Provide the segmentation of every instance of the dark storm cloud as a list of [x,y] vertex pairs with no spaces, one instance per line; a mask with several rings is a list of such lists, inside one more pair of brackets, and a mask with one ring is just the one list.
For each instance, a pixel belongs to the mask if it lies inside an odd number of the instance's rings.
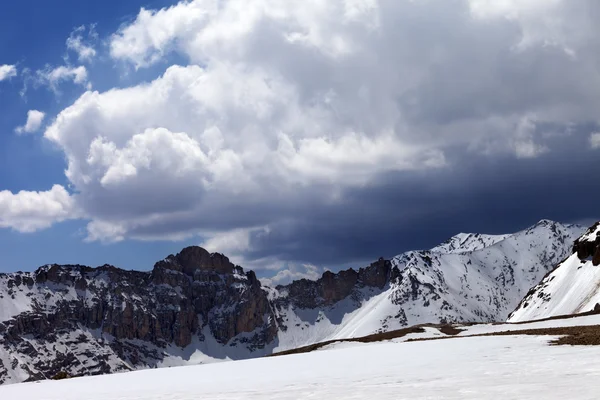
[[455,153],[456,165],[450,169],[412,174],[391,174],[380,178],[364,189],[344,192],[342,205],[317,207],[300,211],[296,217],[282,224],[274,225],[268,235],[257,235],[252,242],[253,251],[243,255],[250,260],[274,255],[281,259],[326,266],[331,268],[360,260],[366,262],[381,256],[390,257],[408,250],[429,248],[460,232],[474,232],[496,234],[509,233],[526,228],[542,219],[550,219],[562,222],[590,221],[600,217],[597,205],[600,189],[595,183],[596,172],[600,170],[600,154],[589,149],[586,135],[574,134],[556,142],[562,149],[535,159],[519,160],[509,157],[493,160],[464,152]]

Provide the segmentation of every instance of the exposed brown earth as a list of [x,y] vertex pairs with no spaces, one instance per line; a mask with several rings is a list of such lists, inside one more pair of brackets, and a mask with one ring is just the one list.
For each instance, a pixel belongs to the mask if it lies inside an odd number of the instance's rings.
[[294,349],[284,351],[272,354],[268,357],[305,353],[311,352],[335,343],[352,342],[367,343],[378,342],[400,338],[412,333],[425,333],[425,327],[432,327],[436,328],[441,332],[447,335],[456,335],[463,331],[451,325],[444,325],[424,324],[393,331],[378,333],[362,337],[327,341],[314,344]]
[[442,325],[437,327],[441,333],[451,336],[457,335],[463,331],[465,329],[460,329],[455,326],[451,325]]
[[[549,343],[553,345],[600,345],[600,325],[594,325],[590,326],[582,326],[564,327],[546,328],[496,332],[481,334],[468,335],[457,337],[460,338],[478,337],[501,336],[517,336],[522,335],[545,336],[561,336],[561,337]],[[407,342],[449,339],[454,337],[435,337],[433,338],[409,339]]]
[[[425,333],[425,327],[434,327],[447,336],[426,338],[412,338],[407,340],[408,342],[438,340],[458,338],[494,336],[530,335],[547,336],[562,336],[550,342],[553,345],[600,345],[600,325],[529,329],[496,332],[481,334],[468,335],[457,337],[457,335],[465,330],[459,327],[479,325],[474,323],[457,325],[444,324],[440,325],[432,324],[425,324],[387,332],[374,334],[363,337],[327,341],[280,352],[269,355],[269,357],[305,353],[311,352],[335,343],[351,342],[370,343],[400,338],[412,333]],[[570,319],[578,317],[600,314],[600,308],[591,311],[579,314],[556,316],[538,320],[515,323],[510,325],[517,325],[556,320]]]

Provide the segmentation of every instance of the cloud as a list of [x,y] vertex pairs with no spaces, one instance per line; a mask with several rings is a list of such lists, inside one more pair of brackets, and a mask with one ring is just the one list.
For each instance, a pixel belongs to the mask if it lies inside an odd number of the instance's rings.
[[484,0],[469,0],[471,11],[475,17],[487,20],[502,18],[518,23],[522,35],[517,45],[520,50],[537,44],[559,46],[568,51],[569,31],[569,22],[564,19],[555,18],[557,14],[568,10],[563,0],[531,0],[527,1],[509,0],[496,1]]
[[15,130],[18,134],[28,133],[32,133],[36,132],[41,128],[43,121],[45,117],[45,113],[37,110],[30,110],[27,114],[27,120],[25,125],[17,127]]
[[536,131],[536,119],[530,116],[526,116],[521,119],[517,125],[514,144],[515,154],[518,158],[534,158],[539,156],[548,151],[548,147],[541,145],[534,143],[534,135]]
[[0,82],[6,80],[10,79],[16,76],[17,76],[18,72],[16,66],[14,65],[0,65]]
[[[600,7],[594,1],[530,1],[434,0],[425,2],[368,0],[285,2],[270,0],[191,0],[158,10],[141,10],[137,17],[108,38],[110,55],[115,62],[154,77],[147,82],[101,91],[88,90],[59,114],[43,135],[66,155],[66,175],[77,194],[73,199],[87,220],[88,240],[173,240],[198,236],[213,250],[232,254],[239,260],[276,269],[288,262],[329,265],[389,255],[390,249],[421,243],[410,235],[442,231],[429,216],[458,213],[451,221],[483,220],[511,202],[497,193],[500,188],[525,193],[546,175],[529,176],[528,167],[549,173],[548,163],[572,158],[576,151],[567,144],[588,141],[589,126],[600,126],[597,113],[600,102],[597,46],[600,42],[595,16],[600,15]],[[64,67],[43,72],[45,83],[73,80],[84,87],[88,83],[86,67]],[[489,193],[505,201],[499,204]]]
[[45,69],[36,71],[36,75],[34,83],[37,85],[45,85],[55,92],[59,92],[59,86],[65,82],[73,82],[74,84],[82,86],[88,89],[91,89],[91,85],[88,79],[88,72],[85,66],[79,66],[75,67],[69,66],[60,66],[55,68],[49,67]]
[[592,133],[589,138],[589,140],[590,144],[593,149],[599,149],[600,147],[600,133]]
[[15,194],[8,191],[0,191],[0,227],[5,228],[11,228],[20,232],[27,233],[50,227],[54,223],[77,217],[74,200],[64,187],[59,185],[54,185],[50,191],[43,192],[21,191]]
[[79,62],[91,62],[96,57],[97,53],[93,44],[98,39],[98,35],[93,24],[88,28],[85,26],[79,26],[73,30],[66,42],[67,48],[68,50],[76,53]]
[[[149,84],[102,93],[89,92],[60,114],[45,133],[46,137],[61,147],[68,156],[67,176],[83,195],[90,194],[102,203],[86,204],[105,218],[114,219],[112,202],[120,202],[118,224],[131,232],[152,225],[163,219],[199,217],[218,211],[226,204],[221,197],[230,197],[233,203],[271,204],[297,197],[294,186],[305,187],[307,191],[316,185],[352,186],[363,185],[376,174],[388,171],[406,171],[442,167],[445,161],[441,151],[416,144],[405,143],[386,128],[369,133],[335,129],[335,114],[319,106],[303,108],[293,87],[261,70],[249,71],[230,65],[221,65],[210,70],[195,66],[171,66],[163,76]],[[144,193],[153,199],[143,208],[134,203],[122,202],[122,195],[140,196]],[[275,195],[264,190],[274,185],[278,186]],[[319,197],[330,198],[332,193],[325,191]],[[213,227],[205,226],[198,231],[209,231]]]
[[261,283],[266,286],[273,287],[280,285],[285,285],[290,283],[293,281],[301,279],[313,280],[314,281],[319,279],[325,271],[314,265],[308,264],[296,265],[298,264],[289,264],[286,268],[279,271],[271,278],[261,278]]

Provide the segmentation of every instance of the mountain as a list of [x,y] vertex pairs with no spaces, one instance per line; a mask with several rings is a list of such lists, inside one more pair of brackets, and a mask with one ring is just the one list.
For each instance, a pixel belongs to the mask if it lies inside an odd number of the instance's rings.
[[461,234],[428,251],[411,251],[387,260],[383,258],[357,271],[352,269],[335,273],[326,271],[318,281],[301,280],[274,288],[262,286],[255,274],[231,263],[227,257],[217,253],[211,254],[199,247],[189,247],[156,263],[150,272],[127,271],[108,265],[97,268],[75,265],[47,265],[32,273],[0,274],[0,384],[50,378],[63,371],[71,375],[91,375],[138,369],[212,362],[220,360],[252,358],[325,340],[360,336],[426,322],[484,322],[504,320],[531,286],[535,285],[555,265],[570,254],[572,241],[584,231],[578,226],[542,221],[525,231],[503,236]]
[[537,285],[532,288],[509,318],[509,322],[517,322],[585,312],[600,306],[600,221],[589,229],[579,238],[575,241],[571,255],[562,262]]

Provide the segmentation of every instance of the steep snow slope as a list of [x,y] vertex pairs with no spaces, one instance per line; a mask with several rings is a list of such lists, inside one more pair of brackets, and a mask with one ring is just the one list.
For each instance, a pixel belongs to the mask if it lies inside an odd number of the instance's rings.
[[26,400],[138,400],[253,399],[257,400],[314,398],[319,399],[475,399],[479,400],[492,399],[595,399],[600,390],[600,382],[597,378],[600,348],[587,346],[548,346],[551,337],[529,336],[494,336],[405,343],[384,342],[365,344],[344,344],[329,350],[295,355],[188,367],[141,371],[105,376],[4,386],[0,388],[0,398]]
[[445,242],[431,249],[431,252],[446,253],[463,253],[478,250],[493,245],[511,236],[509,235],[493,235],[466,233],[461,233],[454,236]]
[[565,260],[536,286],[532,288],[517,308],[509,317],[508,322],[515,322],[546,318],[559,315],[573,314],[593,310],[600,301],[600,265],[594,265],[594,255],[600,253],[600,224],[596,224],[581,236],[576,242],[574,248],[575,253]]
[[[278,334],[278,343],[275,352],[322,341],[369,335],[373,333],[397,329],[407,326],[432,322],[487,322],[504,320],[532,286],[539,282],[554,266],[569,254],[573,241],[584,231],[580,226],[565,225],[545,220],[526,230],[512,235],[491,236],[462,234],[429,251],[411,251],[393,258],[389,279],[382,289],[372,288],[355,291],[352,295],[337,303],[316,309],[299,307],[277,308],[278,318],[283,321],[289,329]],[[272,295],[287,296],[286,287]],[[467,245],[467,250],[460,250],[459,244]]]

